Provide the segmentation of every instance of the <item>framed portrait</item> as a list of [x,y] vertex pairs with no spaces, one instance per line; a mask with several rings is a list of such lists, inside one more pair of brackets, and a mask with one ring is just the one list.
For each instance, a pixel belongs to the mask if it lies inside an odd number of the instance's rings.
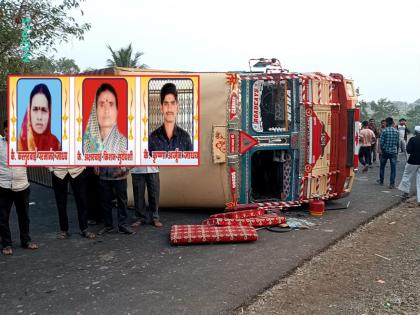
[[48,79],[22,78],[17,81],[17,131],[18,151],[61,151],[62,145],[62,82],[58,79]]
[[127,150],[127,80],[120,78],[116,79],[85,79],[83,82],[83,122],[82,126],[83,132],[83,153],[94,153],[106,150],[107,152],[116,153]]
[[176,77],[155,77],[143,78],[143,94],[148,96],[143,98],[144,106],[144,111],[142,115],[147,123],[144,127],[144,136],[143,140],[144,147],[142,164],[153,165],[198,165],[198,119],[199,115],[198,76],[178,76]]

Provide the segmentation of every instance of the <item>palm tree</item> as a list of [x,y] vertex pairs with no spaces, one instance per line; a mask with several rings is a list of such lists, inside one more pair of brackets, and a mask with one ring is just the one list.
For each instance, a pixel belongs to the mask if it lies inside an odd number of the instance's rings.
[[139,60],[143,53],[144,52],[136,52],[132,58],[133,53],[132,44],[130,43],[127,48],[122,48],[117,51],[113,50],[109,44],[107,47],[111,53],[113,59],[107,59],[107,66],[116,67],[139,68],[144,69],[148,67],[146,64],[139,64]]

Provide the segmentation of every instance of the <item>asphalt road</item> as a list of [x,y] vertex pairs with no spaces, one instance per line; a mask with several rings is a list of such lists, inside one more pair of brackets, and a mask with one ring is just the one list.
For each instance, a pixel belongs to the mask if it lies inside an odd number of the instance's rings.
[[[169,243],[169,233],[171,224],[199,224],[210,213],[176,210],[160,212],[165,228],[159,229],[149,226],[141,226],[135,235],[110,234],[91,241],[83,239],[77,234],[76,213],[72,197],[69,203],[72,238],[62,241],[54,239],[58,228],[58,219],[52,190],[38,185],[32,184],[31,226],[33,239],[39,242],[41,248],[35,252],[16,248],[14,257],[0,257],[0,314],[218,314],[229,313],[241,306],[249,304],[254,298],[309,259],[357,228],[361,224],[400,202],[399,191],[375,184],[379,169],[375,166],[366,174],[358,175],[351,195],[345,199],[332,203],[327,207],[336,207],[351,201],[350,207],[345,210],[330,210],[322,218],[312,218],[304,212],[288,212],[289,216],[302,218],[315,224],[309,228],[280,234],[261,229],[258,242],[243,244],[203,245],[171,247]],[[18,240],[16,216],[12,220],[14,241]],[[397,184],[403,169],[398,169]],[[386,179],[390,175],[387,168]]]

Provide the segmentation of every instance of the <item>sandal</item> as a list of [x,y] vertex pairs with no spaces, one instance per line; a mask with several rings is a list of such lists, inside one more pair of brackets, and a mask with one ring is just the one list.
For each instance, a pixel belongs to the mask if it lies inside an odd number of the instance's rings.
[[2,254],[8,256],[13,255],[13,250],[11,246],[7,246],[2,249]]
[[97,236],[93,233],[86,230],[84,231],[83,231],[79,234],[83,237],[89,239],[95,239],[96,237]]
[[39,248],[38,244],[34,242],[30,242],[21,247],[25,248],[23,249],[35,250]]
[[70,237],[70,234],[69,233],[64,231],[61,231],[57,233],[57,239],[62,240],[66,239]]
[[139,220],[137,220],[131,224],[131,227],[136,228],[134,227],[138,227],[143,224],[143,222],[140,218]]

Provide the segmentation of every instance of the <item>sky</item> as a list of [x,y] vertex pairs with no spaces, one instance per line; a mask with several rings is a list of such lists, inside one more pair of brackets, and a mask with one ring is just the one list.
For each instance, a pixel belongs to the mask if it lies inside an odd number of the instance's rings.
[[77,20],[92,23],[92,29],[86,33],[84,41],[73,40],[69,43],[59,45],[56,56],[74,59],[81,69],[106,67],[106,60],[111,56],[105,45],[109,44],[115,50],[132,43],[134,50],[144,52],[141,61],[153,69],[189,71],[249,71],[248,60],[252,58],[278,58],[285,68],[292,72],[306,72],[339,73],[354,80],[361,93],[360,99],[368,101],[387,98],[393,101],[413,102],[420,97],[420,0],[358,0],[346,1],[320,0],[278,1],[218,0],[205,1],[195,0],[117,0],[87,0],[81,4],[85,16],[73,12]]

